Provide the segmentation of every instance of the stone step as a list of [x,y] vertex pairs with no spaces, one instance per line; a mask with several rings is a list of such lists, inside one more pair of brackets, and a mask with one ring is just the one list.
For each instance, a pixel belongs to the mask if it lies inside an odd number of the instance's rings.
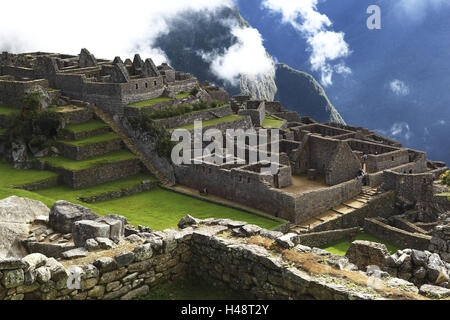
[[55,112],[61,115],[64,120],[66,124],[81,124],[87,122],[93,118],[93,112],[86,107],[81,107],[73,105],[64,106],[48,108],[47,110]]
[[107,124],[100,120],[95,120],[93,119],[86,122],[80,124],[72,125],[67,125],[58,135],[58,139],[63,140],[67,140],[72,141],[77,140],[81,140],[113,131]]
[[58,141],[57,146],[62,155],[67,158],[75,160],[84,160],[93,157],[107,154],[108,153],[122,149],[122,145],[121,138],[117,134],[110,132],[87,138],[82,140],[68,141]]
[[42,158],[39,160],[43,169],[52,171],[61,175],[61,181],[75,189],[80,189],[106,182],[114,181],[123,178],[134,175],[142,171],[141,162],[135,155],[125,150],[119,150],[103,155],[79,161],[59,156]]

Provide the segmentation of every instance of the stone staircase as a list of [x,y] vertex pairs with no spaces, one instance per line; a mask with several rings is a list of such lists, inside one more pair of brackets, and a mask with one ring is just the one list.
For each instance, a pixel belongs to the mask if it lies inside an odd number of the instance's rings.
[[114,119],[107,113],[97,106],[93,106],[93,109],[96,115],[111,127],[111,128],[121,139],[128,149],[136,155],[144,165],[157,179],[161,181],[163,185],[169,186],[173,185],[163,174],[159,172],[141,151],[137,148],[133,142],[128,136],[122,127],[114,121]]
[[357,196],[333,208],[314,217],[309,219],[298,225],[295,225],[291,227],[290,231],[296,233],[301,234],[319,231],[323,231],[325,225],[338,218],[354,213],[355,211],[365,207],[368,202],[376,196],[381,193],[375,188],[364,186],[362,189],[361,193]]

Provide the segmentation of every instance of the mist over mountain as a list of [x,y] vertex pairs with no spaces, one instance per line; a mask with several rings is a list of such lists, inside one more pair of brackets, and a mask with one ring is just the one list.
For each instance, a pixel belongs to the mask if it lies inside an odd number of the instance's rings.
[[[317,3],[316,12],[331,21],[333,31],[344,33],[344,40],[348,45],[350,54],[343,58],[349,72],[333,74],[332,81],[325,86],[321,79],[321,70],[313,70],[311,48],[301,32],[294,27],[283,15],[262,5],[266,0],[236,0],[241,14],[255,28],[262,34],[267,51],[277,59],[296,69],[310,73],[324,85],[328,96],[348,124],[363,126],[402,142],[404,146],[426,151],[431,159],[450,162],[450,67],[450,2],[445,0],[380,0],[376,1],[368,0],[310,1]],[[366,25],[368,5],[377,4],[381,8],[382,30],[369,30]],[[296,21],[300,23],[304,22],[304,17],[300,16]],[[285,1],[266,1],[275,3],[287,3]]]
[[208,57],[218,57],[226,55],[230,48],[239,44],[240,39],[235,36],[233,30],[237,26],[244,29],[252,27],[241,16],[236,7],[222,7],[213,12],[191,11],[186,11],[170,20],[168,30],[154,41],[153,46],[163,51],[175,69],[194,74],[201,81],[208,81],[224,87],[231,95],[246,94],[259,99],[278,100],[287,108],[298,112],[304,116],[310,116],[319,121],[333,121],[344,123],[343,119],[337,110],[333,107],[321,85],[310,75],[279,63],[266,52],[267,57],[271,60],[272,67],[264,73],[260,73],[256,75],[240,74],[237,81],[229,81],[213,70],[212,63]]

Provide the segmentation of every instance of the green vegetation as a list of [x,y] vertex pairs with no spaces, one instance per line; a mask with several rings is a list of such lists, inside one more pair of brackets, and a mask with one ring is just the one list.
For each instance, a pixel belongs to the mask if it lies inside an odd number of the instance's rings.
[[146,110],[146,112],[150,118],[155,120],[168,118],[183,115],[194,113],[196,112],[208,110],[223,106],[224,104],[219,101],[215,100],[209,103],[205,102],[199,102],[193,105],[189,105],[169,106],[162,110]]
[[119,139],[119,137],[116,133],[112,132],[109,132],[104,134],[98,135],[84,139],[80,140],[70,141],[58,141],[58,142],[77,147],[79,147],[96,143],[98,143],[112,140]]
[[381,243],[386,245],[388,251],[392,254],[396,252],[399,248],[376,237],[370,234],[366,233],[359,233],[353,240],[347,239],[341,240],[321,248],[332,253],[344,256],[349,248],[352,241],[357,240],[363,240]]
[[12,187],[16,187],[30,184],[35,183],[59,176],[57,174],[52,172],[46,171],[36,170],[32,169],[28,170],[14,169],[12,165],[4,161],[0,160],[0,188]]
[[[212,120],[206,121],[202,123],[203,127],[203,128],[221,123],[229,122],[238,120],[244,118],[241,116],[236,115],[232,115],[226,117],[214,119]],[[191,125],[188,125],[176,128],[174,129],[183,129],[190,130],[194,129],[194,124],[189,124]]]
[[161,103],[168,102],[173,100],[172,98],[164,97],[159,97],[157,98],[151,99],[137,102],[130,104],[129,105],[129,106],[139,108],[150,106]]
[[90,121],[81,124],[71,125],[69,125],[65,126],[64,130],[70,131],[75,133],[92,131],[108,127],[108,125],[102,121],[98,120],[88,120]]
[[151,289],[151,292],[147,295],[139,299],[142,300],[239,300],[241,296],[237,293],[235,293],[228,289],[216,288],[200,280],[193,277],[189,277],[171,283],[157,286]]
[[443,184],[449,186],[450,186],[450,170],[447,170],[445,173],[440,176],[440,178]]
[[[139,108],[147,107],[150,106],[166,102],[169,102],[174,100],[173,98],[165,97],[157,97],[159,98],[155,98],[147,100],[137,102],[129,104],[128,106]],[[192,94],[190,93],[185,93],[183,92],[175,95],[177,100],[183,99],[188,97]]]
[[21,109],[17,108],[2,106],[0,106],[0,115],[8,115],[19,114],[21,113]]
[[251,214],[246,212],[207,202],[159,188],[122,198],[88,204],[82,202],[78,199],[84,197],[90,197],[108,192],[119,191],[135,186],[146,180],[154,180],[155,178],[145,174],[141,174],[79,190],[74,190],[67,186],[61,185],[32,192],[18,189],[11,189],[11,185],[18,186],[33,183],[56,177],[55,173],[45,171],[13,169],[12,165],[4,162],[0,162],[0,176],[2,177],[0,185],[0,199],[15,195],[41,201],[50,208],[56,200],[65,200],[91,208],[95,212],[101,215],[112,213],[123,215],[134,225],[147,225],[157,230],[175,227],[179,220],[188,213],[198,218],[226,218],[248,222],[269,229],[273,229],[283,224],[283,221],[271,219]]
[[272,116],[266,116],[262,125],[264,127],[276,128],[280,128],[284,121],[282,120],[280,120]]
[[183,99],[188,97],[192,94],[188,93],[179,93],[181,94],[177,94],[176,97],[178,99]]
[[124,150],[120,150],[112,152],[106,154],[94,157],[81,161],[74,160],[66,158],[60,156],[54,157],[47,157],[41,158],[41,161],[46,162],[55,167],[63,168],[68,170],[77,171],[86,169],[111,163],[138,158],[134,154],[128,151]]

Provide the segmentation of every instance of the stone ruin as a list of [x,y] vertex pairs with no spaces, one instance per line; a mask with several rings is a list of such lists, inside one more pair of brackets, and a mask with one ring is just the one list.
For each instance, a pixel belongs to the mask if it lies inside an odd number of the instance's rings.
[[[360,299],[364,300],[400,298],[407,299],[443,298],[450,296],[450,290],[434,284],[443,282],[449,267],[440,260],[438,255],[414,250],[403,250],[390,257],[384,245],[355,241],[344,257],[335,255],[323,250],[302,245],[300,237],[296,234],[265,230],[257,226],[227,219],[211,219],[200,220],[188,215],[181,220],[176,228],[153,232],[149,227],[135,228],[127,224],[125,218],[118,216],[107,216],[100,218],[87,208],[60,200],[43,215],[29,220],[31,226],[28,238],[25,232],[18,236],[20,244],[27,248],[27,252],[18,253],[13,257],[0,257],[0,299],[12,300],[39,299],[83,300],[87,299],[120,300],[135,299],[146,295],[156,285],[180,279],[190,274],[194,275],[215,286],[231,289],[242,298],[275,299]],[[2,214],[18,215],[17,208],[24,209],[29,205],[44,207],[40,202],[14,197],[0,200]],[[390,270],[395,265],[401,271],[408,267],[414,270],[417,282],[413,283],[397,278],[384,270]],[[57,255],[51,246],[58,244],[77,247]],[[40,247],[29,246],[30,243],[42,243]]]

